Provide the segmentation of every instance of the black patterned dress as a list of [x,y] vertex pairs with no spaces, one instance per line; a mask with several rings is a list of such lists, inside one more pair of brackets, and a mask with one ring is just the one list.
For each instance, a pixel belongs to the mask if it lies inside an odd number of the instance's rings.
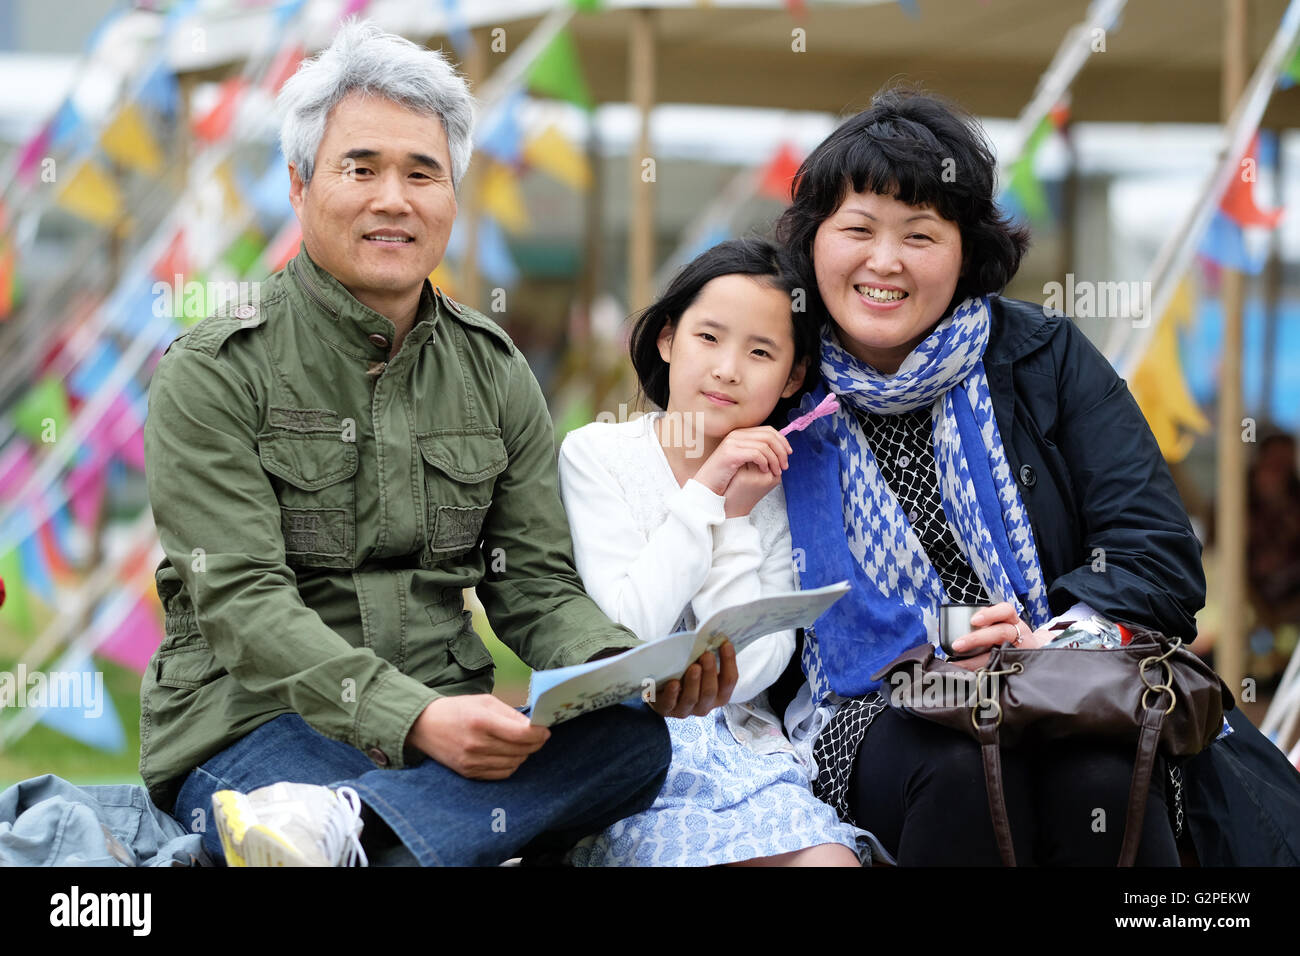
[[[931,411],[929,407],[894,415],[857,412],[865,437],[883,475],[945,587],[948,603],[975,604],[988,603],[987,592],[966,560],[949,526],[942,504],[937,466],[933,451]],[[848,791],[857,751],[873,719],[889,705],[882,694],[878,691],[850,699],[839,708],[818,737],[812,751],[819,772],[812,784],[814,794],[835,808],[846,822],[854,823],[848,803]]]

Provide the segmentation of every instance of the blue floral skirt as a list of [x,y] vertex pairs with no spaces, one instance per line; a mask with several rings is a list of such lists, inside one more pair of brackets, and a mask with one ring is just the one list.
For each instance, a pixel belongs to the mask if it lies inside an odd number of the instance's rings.
[[834,809],[813,797],[805,771],[791,752],[760,753],[738,742],[729,727],[722,707],[704,716],[667,720],[674,751],[664,786],[651,807],[579,842],[567,858],[575,866],[710,866],[782,854],[821,844],[838,843],[851,849],[867,863],[871,858],[867,833],[840,820]]

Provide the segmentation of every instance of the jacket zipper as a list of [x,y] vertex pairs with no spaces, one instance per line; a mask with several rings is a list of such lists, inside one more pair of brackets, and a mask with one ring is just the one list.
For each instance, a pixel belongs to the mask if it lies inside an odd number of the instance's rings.
[[316,290],[313,283],[306,277],[302,275],[296,259],[291,261],[291,266],[295,278],[308,294],[323,308],[337,319],[339,315],[338,311],[327,304],[320,296]]
[[[338,311],[330,306],[321,298],[310,279],[301,273],[296,258],[290,264],[295,278],[308,294],[324,309],[337,319],[339,315]],[[366,373],[373,381],[386,370],[387,362],[370,363]]]

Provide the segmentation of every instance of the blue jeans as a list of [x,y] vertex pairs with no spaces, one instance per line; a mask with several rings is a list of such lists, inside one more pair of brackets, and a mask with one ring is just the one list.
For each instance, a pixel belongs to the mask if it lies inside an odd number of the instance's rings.
[[[172,815],[189,830],[196,820],[211,820],[213,792],[225,789],[247,792],[279,781],[354,787],[364,805],[362,843],[376,865],[495,865],[516,855],[559,854],[587,835],[649,807],[662,786],[672,752],[664,719],[646,708],[619,705],[554,726],[550,739],[505,780],[469,780],[430,758],[404,769],[379,769],[359,749],[316,733],[297,713],[275,717],[189,773],[180,790]],[[225,860],[216,826],[205,826],[202,844],[216,860]]]

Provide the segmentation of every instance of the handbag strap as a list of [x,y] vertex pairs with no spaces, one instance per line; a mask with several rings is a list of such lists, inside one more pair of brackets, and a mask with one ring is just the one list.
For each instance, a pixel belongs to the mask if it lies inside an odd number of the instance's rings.
[[1004,866],[1015,867],[1016,861],[1009,820],[1006,806],[1000,757],[999,722],[986,722],[978,725],[978,737],[981,748],[986,786],[993,825],[999,851]]
[[[1144,709],[1132,779],[1130,787],[1124,834],[1118,863],[1118,867],[1133,867],[1136,859],[1165,711],[1157,706]],[[990,812],[999,852],[1004,866],[1013,867],[1017,866],[1006,803],[1000,756],[999,723],[991,721],[979,724],[978,739],[980,745]]]
[[1132,867],[1136,859],[1160,734],[1166,711],[1158,707],[1149,707],[1144,710],[1130,790],[1124,836],[1118,866],[1123,867]]

